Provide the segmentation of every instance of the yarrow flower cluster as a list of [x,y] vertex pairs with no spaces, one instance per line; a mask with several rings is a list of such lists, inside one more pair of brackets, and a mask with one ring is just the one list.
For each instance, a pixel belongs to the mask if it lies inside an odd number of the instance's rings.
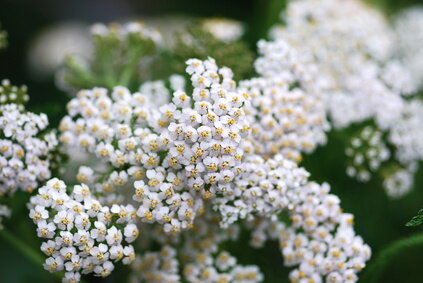
[[245,219],[250,221],[258,217],[264,217],[275,220],[279,212],[285,210],[292,205],[289,196],[296,193],[299,188],[306,183],[309,174],[302,168],[298,168],[297,164],[287,159],[280,155],[277,155],[273,158],[265,160],[259,156],[251,156],[247,157],[243,164],[244,169],[241,175],[235,179],[235,185],[236,189],[231,197],[226,199],[216,204],[222,218],[221,225],[226,227],[240,219]]
[[256,70],[260,77],[240,82],[240,89],[250,93],[252,97],[251,105],[245,108],[252,130],[252,134],[247,143],[246,150],[265,156],[270,156],[279,153],[292,160],[301,161],[301,152],[312,152],[316,146],[326,142],[325,131],[329,129],[326,119],[326,110],[322,100],[321,89],[324,83],[317,74],[314,66],[302,61],[301,56],[283,41],[279,40],[272,42],[260,41],[258,44],[260,56],[255,63]]
[[[158,109],[150,106],[147,96],[140,93],[131,94],[128,90],[122,87],[115,88],[110,99],[105,89],[94,89],[90,91],[82,91],[68,105],[69,116],[65,117],[60,126],[62,133],[60,140],[67,145],[83,148],[111,164],[117,170],[105,177],[106,181],[102,185],[97,184],[97,191],[109,191],[114,187],[121,187],[132,179],[136,179],[134,200],[141,202],[138,214],[142,220],[148,222],[157,221],[164,224],[166,230],[176,232],[191,225],[197,210],[201,210],[203,199],[223,197],[233,193],[233,179],[242,171],[239,167],[242,159],[241,138],[248,134],[249,128],[244,119],[243,106],[248,96],[237,92],[231,71],[226,68],[218,69],[213,59],[203,61],[189,59],[187,70],[191,77],[194,90],[191,98],[184,91],[178,90],[173,95],[172,103],[165,104]],[[86,179],[93,173],[87,171]]]
[[[239,233],[239,228],[236,224],[227,229],[221,229],[219,226],[219,217],[216,217],[209,206],[206,207],[205,213],[195,219],[194,231],[185,231],[180,234],[172,235],[160,235],[160,229],[153,232],[154,236],[154,240],[158,241],[163,247],[159,252],[151,252],[139,257],[132,266],[132,278],[134,282],[144,281],[153,282],[189,282],[193,283],[198,282],[230,282],[247,283],[262,282],[264,276],[259,270],[257,266],[251,265],[246,266],[238,264],[236,259],[229,252],[222,250],[219,246],[222,242],[230,240],[237,240]],[[177,271],[181,269],[181,274]]]
[[133,223],[136,218],[136,210],[130,205],[125,206],[115,205],[111,207],[103,206],[93,195],[87,185],[83,184],[74,186],[72,192],[68,193],[66,185],[63,181],[55,178],[48,181],[46,185],[40,188],[37,195],[31,197],[29,205],[30,211],[29,216],[37,226],[37,236],[45,240],[40,249],[48,256],[44,265],[45,269],[51,272],[66,271],[62,282],[79,282],[81,274],[95,273],[94,275],[104,277],[108,276],[114,268],[114,263],[121,261],[125,264],[131,263],[135,258],[134,248],[130,244],[139,236],[139,230]]
[[[213,59],[202,60],[188,59],[186,70],[191,79],[192,93],[186,94],[184,80],[174,75],[169,79],[172,96],[165,82],[147,82],[140,87],[140,92],[132,93],[125,87],[114,87],[110,93],[102,88],[81,91],[68,104],[68,114],[60,124],[60,139],[66,147],[80,149],[97,156],[106,167],[99,171],[86,166],[80,168],[76,179],[92,188],[101,203],[130,203],[128,189],[133,191],[132,200],[140,204],[135,214],[143,224],[161,228],[150,231],[154,238],[164,249],[139,255],[134,266],[134,280],[161,282],[259,282],[264,278],[256,266],[241,266],[229,253],[220,251],[219,244],[226,240],[238,238],[237,234],[229,232],[235,229],[240,221],[253,222],[263,218],[275,223],[278,219],[278,214],[285,211],[291,212],[303,205],[302,200],[313,198],[312,204],[320,203],[318,197],[306,195],[308,173],[297,164],[303,152],[310,152],[326,140],[325,132],[328,128],[321,91],[325,82],[319,79],[314,66],[299,58],[296,52],[283,41],[267,42],[259,42],[261,57],[255,62],[259,77],[244,82],[237,89],[231,69],[218,67]],[[324,215],[314,222],[329,229],[330,234],[337,226],[329,216]],[[88,189],[82,186],[74,189],[79,192]],[[326,276],[323,271],[317,269],[314,273]],[[359,255],[350,253],[346,261]],[[135,213],[129,205],[125,208]],[[339,205],[333,209],[339,211]]]
[[[279,240],[282,255],[286,266],[295,268],[290,274],[291,282],[354,282],[358,280],[357,273],[363,269],[371,254],[370,249],[363,241],[361,237],[356,235],[353,229],[353,215],[342,212],[339,198],[329,192],[330,188],[327,184],[319,185],[310,181],[288,196],[290,204],[286,209],[292,224],[288,225],[278,220],[267,217],[259,217],[248,220],[244,223],[251,231],[252,235],[250,243],[252,247],[259,248],[263,246],[266,240]],[[233,224],[222,229],[218,215],[214,215],[210,206],[206,206],[204,214],[196,218],[194,222],[194,229],[170,236],[158,230],[151,230],[150,237],[164,248],[158,252],[151,252],[139,257],[133,266],[133,280],[160,282],[177,282],[181,281],[194,282],[259,282],[263,281],[263,276],[256,266],[239,266],[235,258],[227,252],[220,249],[219,245],[224,242],[239,239],[239,225]],[[178,268],[182,270],[181,275],[176,271]]]
[[371,254],[370,249],[363,241],[361,237],[356,235],[352,227],[353,221],[353,216],[347,213],[343,213],[339,205],[340,201],[338,197],[329,193],[330,187],[326,184],[320,185],[310,182],[297,191],[298,195],[293,199],[293,207],[288,211],[293,226],[288,227],[282,223],[264,219],[249,224],[253,229],[251,244],[256,247],[261,247],[267,239],[278,239],[283,256],[285,265],[297,267],[290,274],[290,282],[354,282],[358,280],[357,273],[363,269]]
[[[192,252],[185,251],[185,256],[190,259],[190,263],[185,265],[183,271],[184,278],[189,282],[224,282],[251,283],[262,282],[264,278],[258,267],[254,265],[243,266],[238,264],[236,259],[232,255],[225,251],[219,251],[214,238],[204,237],[196,240],[199,242],[192,242],[188,244]],[[195,243],[201,244],[199,248],[192,244]]]
[[0,105],[0,127],[1,131],[0,140],[0,196],[10,195],[19,189],[27,192],[31,192],[36,189],[39,183],[50,178],[51,174],[50,169],[49,154],[57,145],[57,141],[54,132],[46,133],[45,131],[48,125],[48,120],[45,114],[36,114],[25,111],[24,105],[13,103],[16,101],[27,100],[27,95],[24,88],[11,87],[7,81],[3,81],[2,87],[0,87],[0,97],[3,104]]
[[359,134],[351,139],[351,141],[346,150],[346,154],[348,158],[348,163],[346,171],[350,177],[354,177],[361,181],[368,181],[371,177],[371,173],[377,170],[381,165],[385,161],[390,157],[390,152],[382,137],[382,132],[370,126],[368,126],[361,130]]
[[[347,174],[363,182],[369,181],[373,173],[381,173],[387,196],[398,199],[413,187],[413,177],[423,156],[423,104],[415,95],[422,74],[416,65],[421,53],[408,32],[410,24],[423,26],[417,19],[422,11],[404,12],[396,22],[397,36],[381,13],[356,0],[293,0],[282,17],[285,25],[276,25],[270,32],[271,41],[258,41],[258,57],[252,65],[253,55],[239,40],[245,30],[240,23],[222,19],[203,20],[175,36],[175,41],[169,52],[156,52],[163,47],[160,33],[139,23],[96,25],[92,27],[93,53],[85,60],[70,55],[61,74],[66,86],[78,91],[67,105],[67,114],[60,123],[58,141],[55,132],[47,132],[47,115],[27,112],[23,105],[28,99],[26,87],[14,87],[5,79],[0,88],[0,197],[10,195],[19,190],[36,193],[27,205],[38,236],[42,241],[41,250],[47,257],[44,264],[46,271],[64,273],[63,282],[78,282],[84,274],[107,278],[119,262],[131,267],[131,282],[254,283],[266,280],[257,265],[245,265],[228,251],[228,241],[241,241],[245,233],[250,233],[250,247],[261,248],[267,240],[278,241],[285,266],[293,268],[288,278],[294,283],[355,282],[371,255],[370,248],[353,229],[353,214],[343,212],[339,198],[330,192],[329,185],[312,182],[309,174],[300,164],[304,154],[310,153],[328,140],[326,133],[332,126],[337,130],[358,130],[346,146]],[[156,70],[150,67],[162,59],[162,53],[173,54],[169,65],[185,62],[186,77],[174,74],[165,80],[145,81],[146,77],[155,77]],[[56,153],[59,142],[70,155],[69,168],[79,168],[71,187],[55,176],[55,164],[61,155]],[[9,217],[11,211],[0,202],[0,229],[3,217]],[[80,151],[93,159],[77,165]],[[235,79],[243,78],[237,86]]]
[[370,248],[363,241],[361,237],[356,235],[352,227],[354,217],[350,214],[343,213],[339,205],[339,198],[328,193],[330,189],[327,184],[319,185],[315,183],[308,183],[299,193],[298,202],[290,213],[295,233],[286,233],[282,232],[279,236],[282,251],[286,264],[298,265],[298,269],[291,272],[290,278],[292,282],[299,281],[306,277],[319,281],[319,276],[323,276],[321,281],[338,282],[354,282],[358,280],[356,273],[363,269],[366,261],[370,258]]

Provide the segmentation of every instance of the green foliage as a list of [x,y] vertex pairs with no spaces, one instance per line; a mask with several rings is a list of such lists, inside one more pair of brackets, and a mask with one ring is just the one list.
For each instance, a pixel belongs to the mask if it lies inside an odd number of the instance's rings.
[[231,68],[237,80],[247,78],[253,74],[253,67],[254,55],[245,42],[238,40],[227,42],[222,41],[203,29],[201,23],[194,23],[185,30],[178,32],[175,37],[175,45],[172,51],[175,57],[174,68],[179,73],[183,73],[185,69],[185,61],[191,58],[197,58],[203,60],[209,57],[214,58],[219,66],[225,66]]
[[423,222],[423,209],[421,209],[417,212],[419,213],[411,219],[411,220],[406,223],[406,226],[411,227],[418,226],[422,224]]
[[423,234],[419,233],[419,234],[412,235],[406,238],[400,239],[392,243],[382,250],[377,256],[370,264],[367,268],[366,272],[363,278],[363,282],[381,282],[380,278],[382,274],[394,259],[400,256],[401,253],[408,249],[417,247],[423,245]]
[[110,89],[117,85],[125,86],[131,89],[137,88],[141,82],[140,75],[142,68],[146,68],[148,64],[148,58],[154,55],[157,51],[157,46],[153,32],[149,30],[140,24],[134,24],[136,28],[132,30],[126,26],[121,26],[117,24],[113,24],[108,27],[101,26],[102,31],[94,31],[92,37],[93,51],[92,58],[85,60],[72,56],[68,56],[65,63],[64,80],[70,86],[76,89],[87,89],[95,87],[105,87]]

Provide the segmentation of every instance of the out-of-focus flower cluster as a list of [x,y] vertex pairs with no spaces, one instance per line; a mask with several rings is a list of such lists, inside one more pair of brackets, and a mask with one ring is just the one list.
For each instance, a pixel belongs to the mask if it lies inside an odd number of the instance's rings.
[[[326,84],[322,91],[330,120],[334,127],[340,129],[371,120],[381,132],[384,138],[381,142],[391,144],[393,150],[383,154],[375,169],[390,156],[395,157],[394,163],[405,170],[416,167],[415,163],[422,158],[415,152],[423,146],[422,139],[416,139],[420,132],[417,127],[410,131],[409,125],[420,118],[417,110],[411,111],[410,108],[422,110],[415,98],[409,98],[416,91],[417,86],[411,75],[414,71],[397,59],[396,50],[398,41],[394,32],[380,12],[357,0],[350,0],[341,2],[332,0],[298,0],[290,3],[282,17],[285,24],[276,26],[271,31],[272,38],[282,38],[294,47],[304,60],[316,64]],[[358,175],[362,181],[370,179],[369,169],[361,173],[349,166],[346,172],[352,176]],[[357,153],[359,157],[353,162],[360,167],[363,156],[369,153],[362,151]],[[414,182],[409,182],[410,189]],[[390,175],[383,174],[387,179]]]
[[345,152],[348,157],[347,173],[350,177],[354,177],[361,181],[367,181],[370,179],[372,172],[376,171],[380,167],[381,163],[385,161],[390,157],[390,153],[384,141],[383,142],[382,132],[369,126],[363,128],[358,135],[352,138]]
[[404,63],[408,70],[410,70],[413,81],[421,91],[423,84],[423,6],[413,6],[398,13],[394,19],[394,25],[397,38],[396,45],[399,59]]
[[202,24],[203,29],[210,33],[215,37],[225,42],[229,42],[237,40],[242,37],[244,33],[244,29],[241,23],[234,20],[227,19],[223,18],[212,18],[208,19],[203,19]]
[[29,95],[27,93],[27,88],[26,86],[22,86],[20,87],[11,85],[9,80],[5,79],[1,81],[0,90],[0,103],[1,105],[8,104],[23,104],[27,103],[29,99]]
[[96,24],[91,29],[92,36],[93,54],[90,58],[84,58],[76,56],[69,56],[66,60],[65,68],[58,73],[58,81],[59,87],[66,89],[78,90],[83,88],[102,87],[107,87],[111,88],[117,85],[124,85],[133,86],[139,84],[139,79],[142,70],[146,68],[149,63],[148,58],[157,52],[157,46],[160,45],[161,37],[159,33],[141,23],[133,22],[124,25],[116,24],[112,24],[108,27],[102,24]]
[[136,219],[136,210],[130,205],[125,206],[115,205],[111,207],[104,206],[98,201],[85,184],[74,186],[71,192],[67,192],[66,184],[60,180],[55,178],[48,181],[46,185],[39,189],[37,195],[31,197],[29,204],[30,211],[29,216],[37,226],[37,236],[46,240],[42,244],[41,249],[48,257],[44,264],[45,269],[51,272],[66,271],[62,282],[79,282],[81,274],[94,273],[95,276],[107,277],[114,270],[114,263],[121,261],[125,264],[131,263],[135,258],[135,252],[133,246],[129,244],[139,236],[139,230],[133,223]]

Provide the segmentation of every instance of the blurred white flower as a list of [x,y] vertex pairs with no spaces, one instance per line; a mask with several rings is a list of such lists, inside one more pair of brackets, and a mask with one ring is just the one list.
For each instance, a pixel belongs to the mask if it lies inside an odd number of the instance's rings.
[[89,32],[85,24],[77,22],[61,22],[63,23],[58,23],[41,31],[37,37],[33,41],[28,54],[28,64],[30,73],[35,79],[44,80],[49,78],[61,65],[64,61],[66,55],[77,55],[86,59],[90,54],[92,50]]

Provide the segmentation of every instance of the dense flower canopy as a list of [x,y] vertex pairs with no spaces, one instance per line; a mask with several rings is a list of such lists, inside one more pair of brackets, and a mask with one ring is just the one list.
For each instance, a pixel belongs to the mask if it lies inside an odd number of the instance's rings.
[[[80,282],[86,276],[107,277],[122,264],[128,266],[126,278],[133,282],[168,282],[253,283],[266,281],[266,269],[258,263],[238,256],[230,245],[255,249],[270,246],[279,253],[289,271],[288,279],[293,283],[356,282],[372,255],[371,248],[354,229],[354,215],[343,210],[340,198],[335,193],[342,189],[343,183],[329,185],[327,178],[319,177],[307,161],[321,147],[331,147],[331,138],[338,138],[345,147],[337,151],[346,163],[339,165],[347,177],[362,182],[379,182],[391,199],[400,198],[410,191],[423,156],[423,105],[418,94],[422,73],[419,67],[421,47],[412,40],[421,37],[421,9],[408,10],[396,16],[393,27],[381,12],[358,0],[292,0],[281,14],[281,21],[269,30],[269,39],[258,40],[256,55],[242,39],[248,32],[245,24],[225,18],[195,19],[164,40],[160,32],[141,22],[96,24],[91,27],[91,41],[84,42],[85,56],[67,55],[60,58],[63,41],[50,45],[59,59],[56,81],[58,87],[70,94],[59,120],[50,125],[46,114],[28,102],[27,88],[13,86],[5,79],[0,86],[0,229],[7,229],[7,221],[15,211],[7,202],[20,193],[26,196],[25,204],[43,254],[43,268],[67,282]],[[5,33],[0,32],[0,49],[4,45]],[[325,160],[319,160],[319,166],[326,167]]]

